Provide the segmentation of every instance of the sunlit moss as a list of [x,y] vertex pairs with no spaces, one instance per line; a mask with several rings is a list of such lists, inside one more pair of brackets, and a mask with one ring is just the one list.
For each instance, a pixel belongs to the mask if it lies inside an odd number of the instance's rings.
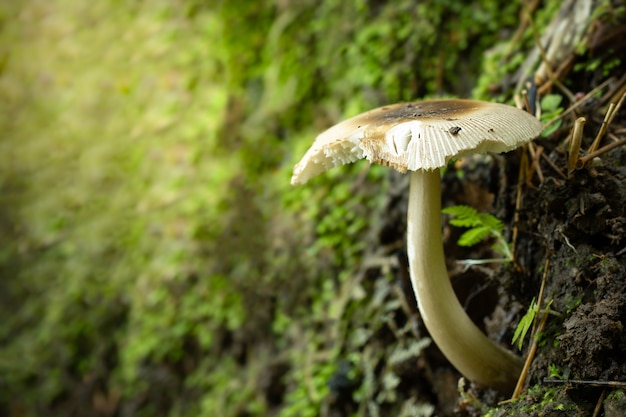
[[7,378],[0,382],[0,407],[15,401],[31,414],[52,408],[56,398],[72,396],[87,381],[98,381],[123,404],[136,404],[137,399],[164,392],[162,408],[146,404],[136,415],[262,415],[268,409],[260,376],[273,357],[282,357],[286,369],[275,384],[284,384],[284,415],[313,415],[329,392],[327,384],[349,339],[349,318],[363,316],[380,328],[376,307],[366,313],[349,291],[380,218],[387,186],[387,169],[360,163],[334,170],[301,188],[289,186],[290,169],[319,132],[341,119],[387,102],[441,94],[468,95],[484,49],[496,41],[502,28],[516,25],[518,2],[489,1],[466,4],[441,0],[428,3],[345,1],[128,2],[113,0],[92,3],[31,0],[1,4],[0,84],[2,137],[0,150],[0,293],[9,301],[0,307],[4,320],[0,328],[0,369]]

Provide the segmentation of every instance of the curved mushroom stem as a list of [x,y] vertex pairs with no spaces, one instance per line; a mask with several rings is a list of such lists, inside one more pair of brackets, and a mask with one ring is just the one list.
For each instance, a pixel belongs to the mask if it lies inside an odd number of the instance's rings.
[[437,169],[430,171],[421,170],[410,172],[410,191],[408,212],[407,243],[411,280],[420,313],[431,336],[444,355],[461,374],[474,382],[497,389],[502,392],[511,393],[514,389],[522,368],[522,362],[520,358],[496,344],[483,334],[467,315],[456,297],[447,272],[443,250],[441,223],[440,173]]

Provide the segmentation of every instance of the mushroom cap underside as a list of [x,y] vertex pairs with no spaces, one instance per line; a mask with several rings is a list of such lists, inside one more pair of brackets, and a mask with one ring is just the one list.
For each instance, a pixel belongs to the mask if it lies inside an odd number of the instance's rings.
[[311,178],[331,168],[365,158],[369,161],[392,167],[401,172],[423,169],[430,170],[442,167],[452,158],[459,158],[470,154],[490,152],[499,153],[509,151],[537,137],[542,129],[541,123],[529,113],[508,105],[473,100],[453,99],[439,99],[390,105],[377,108],[343,121],[320,134],[293,171],[291,184],[303,184]]

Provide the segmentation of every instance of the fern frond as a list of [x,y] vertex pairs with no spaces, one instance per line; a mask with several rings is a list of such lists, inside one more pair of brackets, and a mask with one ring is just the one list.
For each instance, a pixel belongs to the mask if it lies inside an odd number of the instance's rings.
[[480,213],[473,207],[462,205],[448,207],[442,210],[444,213],[455,217],[450,220],[450,224],[457,227],[464,227],[469,229],[460,236],[458,243],[461,246],[473,246],[489,236],[495,237],[497,241],[495,248],[497,252],[501,253],[506,259],[512,259],[512,255],[509,249],[508,244],[501,232],[504,228],[504,224],[493,215],[486,213]]
[[442,212],[459,218],[475,218],[478,214],[477,210],[470,206],[464,205],[458,205],[454,206],[451,206],[443,209]]
[[483,226],[479,226],[470,229],[465,232],[459,237],[458,244],[461,246],[465,246],[467,247],[472,246],[478,243],[485,238],[491,233],[491,229],[487,227]]
[[459,227],[474,227],[480,225],[479,213],[472,207],[464,205],[458,205],[445,208],[441,211],[444,213],[456,217],[450,220],[450,224]]
[[475,227],[480,225],[480,222],[475,218],[452,218],[454,219],[450,219],[450,224],[457,227]]
[[526,335],[538,311],[538,307],[534,298],[533,299],[530,305],[528,310],[520,320],[520,321],[514,332],[512,343],[513,345],[517,340],[518,349],[521,350]]
[[479,213],[478,216],[479,222],[483,225],[495,231],[500,231],[504,229],[504,225],[499,219],[492,215],[487,213]]

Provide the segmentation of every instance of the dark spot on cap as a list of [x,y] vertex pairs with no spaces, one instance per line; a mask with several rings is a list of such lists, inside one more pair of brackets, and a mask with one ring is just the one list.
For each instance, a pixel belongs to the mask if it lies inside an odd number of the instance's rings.
[[441,100],[432,100],[421,102],[415,102],[396,105],[384,106],[366,115],[370,122],[388,123],[399,122],[403,120],[415,118],[449,120],[457,120],[461,118],[467,118],[471,113],[479,108],[483,104],[470,100],[443,99]]
[[457,126],[454,126],[449,129],[449,133],[453,134],[451,135],[455,135],[457,134],[461,131],[461,127]]

